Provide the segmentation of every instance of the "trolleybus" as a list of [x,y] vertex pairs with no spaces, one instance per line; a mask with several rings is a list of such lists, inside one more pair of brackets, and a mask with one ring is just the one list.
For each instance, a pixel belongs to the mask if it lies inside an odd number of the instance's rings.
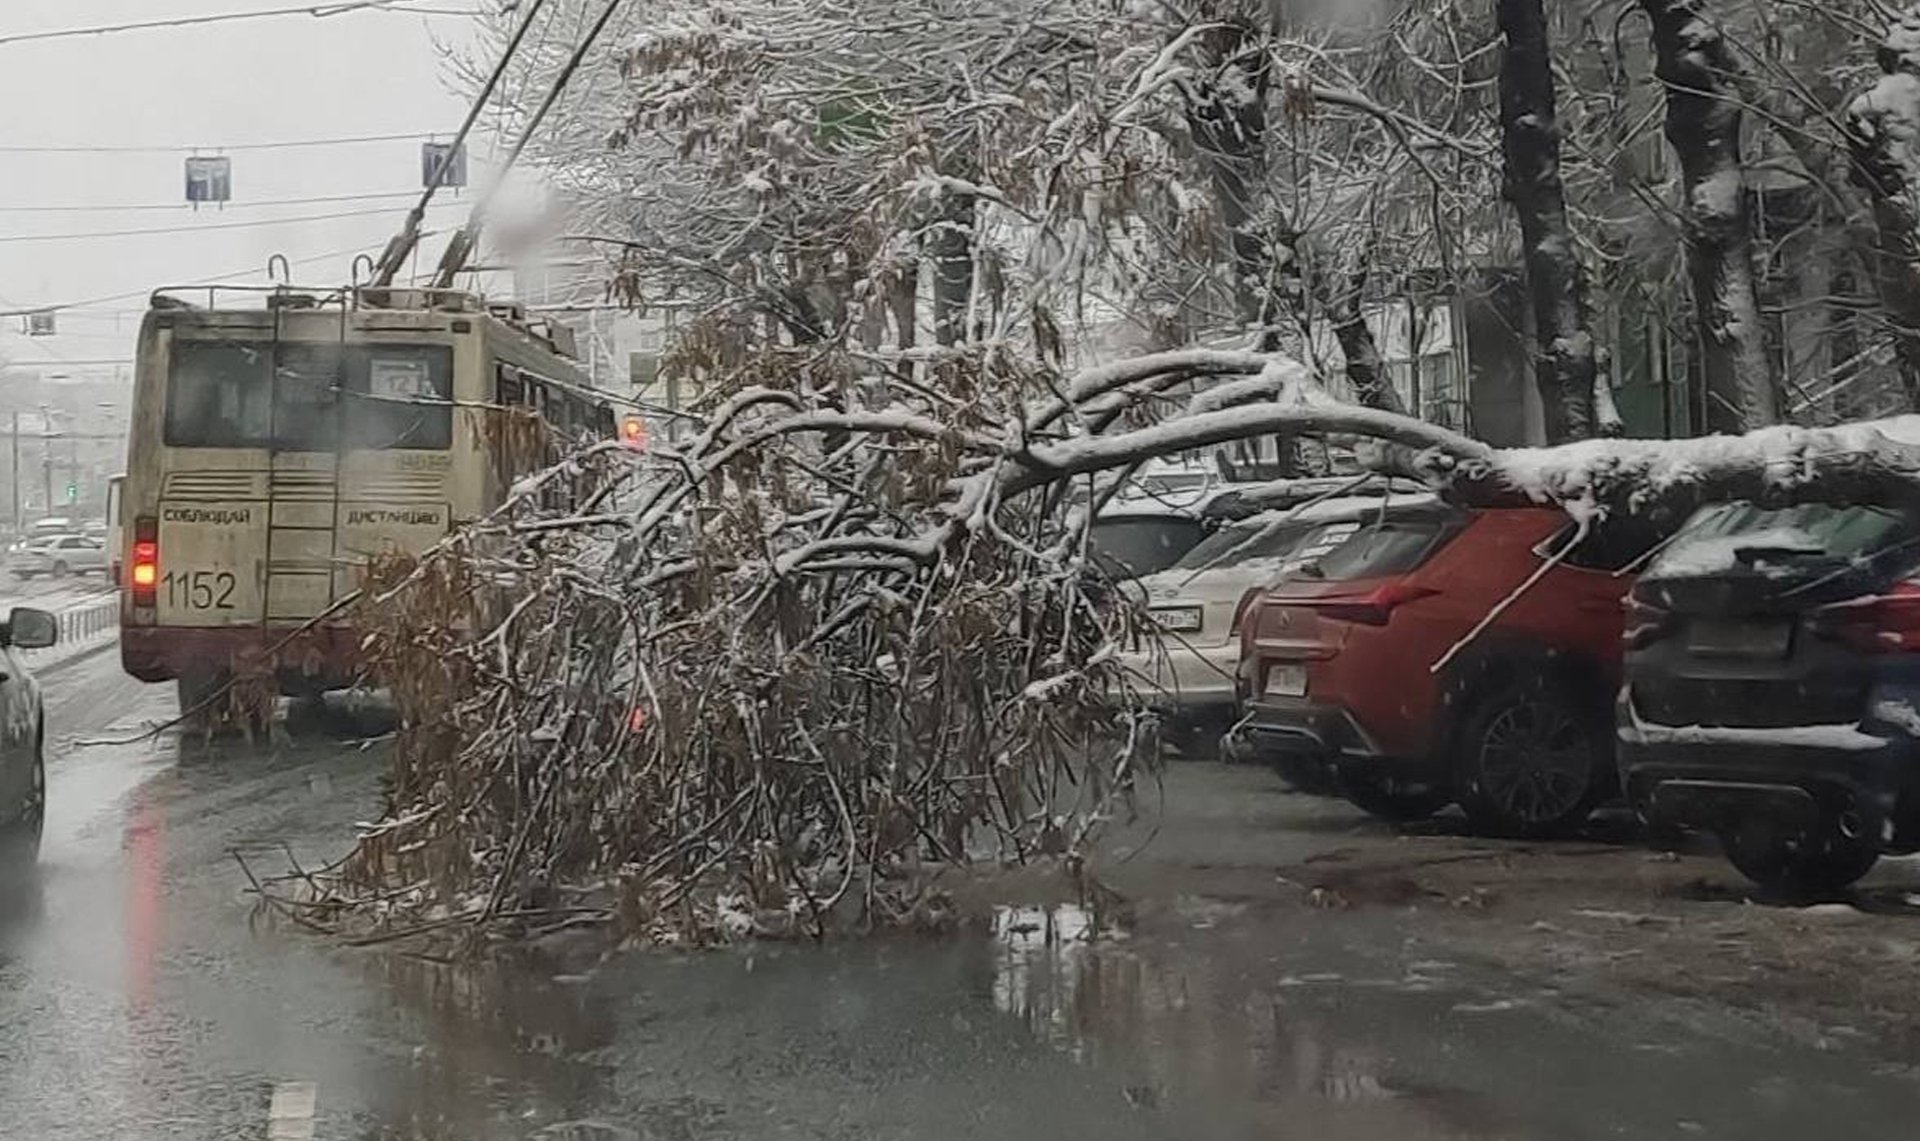
[[127,468],[119,498],[122,661],[126,672],[145,681],[177,680],[184,709],[194,707],[250,655],[266,655],[284,693],[311,694],[348,685],[355,678],[357,639],[333,611],[358,585],[367,558],[386,550],[419,554],[459,525],[497,507],[518,472],[503,471],[484,421],[500,405],[533,407],[557,432],[614,437],[614,409],[571,359],[563,331],[527,320],[523,310],[458,291],[354,288],[329,291],[224,286],[162,289],[154,294],[139,335]]

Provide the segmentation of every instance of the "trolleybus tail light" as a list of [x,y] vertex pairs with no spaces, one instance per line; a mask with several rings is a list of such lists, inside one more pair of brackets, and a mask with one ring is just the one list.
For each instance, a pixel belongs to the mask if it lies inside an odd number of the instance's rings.
[[157,521],[154,517],[138,517],[135,522],[132,550],[130,580],[134,605],[142,607],[155,606],[159,577],[159,551]]
[[644,419],[640,415],[629,414],[623,418],[621,426],[621,440],[627,447],[637,450],[645,450],[647,446],[647,433]]

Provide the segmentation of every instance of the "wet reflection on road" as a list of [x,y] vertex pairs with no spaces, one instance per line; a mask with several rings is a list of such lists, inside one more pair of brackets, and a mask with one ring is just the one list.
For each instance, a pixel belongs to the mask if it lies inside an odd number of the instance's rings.
[[[1419,907],[1322,912],[1173,896],[1120,931],[1073,907],[1002,909],[984,933],[733,947],[706,953],[614,952],[588,932],[559,947],[456,966],[407,956],[394,946],[356,950],[255,918],[231,850],[323,862],[377,805],[385,759],[360,726],[321,723],[260,744],[186,739],[78,749],[50,762],[48,839],[38,872],[0,888],[0,1135],[53,1139],[243,1138],[435,1141],[758,1138],[896,1138],[914,1141],[1159,1141],[1181,1137],[1303,1141],[1724,1136],[1803,1139],[1844,1120],[1851,1136],[1909,1134],[1914,1087],[1870,1072],[1855,1055],[1794,1052],[1700,1015],[1560,989],[1549,964],[1462,964],[1431,948]],[[70,732],[162,719],[171,698],[141,692],[90,701],[101,714]]]
[[[1504,1138],[1516,1127],[1479,1098],[1394,1079],[1386,1052],[1330,1037],[1314,1011],[1284,999],[1287,991],[1316,981],[1267,973],[1265,957],[1242,964],[1199,958],[1182,961],[1124,932],[1098,930],[1088,912],[1071,904],[1044,908],[1004,908],[995,913],[993,1002],[998,1009],[1021,1020],[1035,1035],[1083,1063],[1117,1070],[1127,1078],[1122,1095],[1134,1106],[1178,1112],[1196,1105],[1244,1104],[1250,1126],[1262,1122],[1310,1131],[1285,1136]],[[1220,917],[1200,906],[1192,921],[1210,930]],[[1317,981],[1333,984],[1339,976],[1323,973]]]

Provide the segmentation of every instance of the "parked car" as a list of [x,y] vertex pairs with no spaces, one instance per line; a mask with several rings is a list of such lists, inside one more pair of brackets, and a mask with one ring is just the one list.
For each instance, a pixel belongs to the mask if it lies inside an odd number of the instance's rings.
[[1156,460],[1146,463],[1121,491],[1122,500],[1150,500],[1169,508],[1198,509],[1223,481],[1217,471],[1205,466],[1191,465]]
[[1296,785],[1337,790],[1370,813],[1397,820],[1422,818],[1458,801],[1476,829],[1495,834],[1542,836],[1576,828],[1614,787],[1611,707],[1621,665],[1621,600],[1632,580],[1628,573],[1659,538],[1654,529],[1635,519],[1598,524],[1549,570],[1542,564],[1580,535],[1561,511],[1529,506],[1466,510],[1432,501],[1397,506],[1252,602],[1242,624],[1240,683],[1248,705],[1243,731],[1253,751],[1271,758]]
[[1208,535],[1213,525],[1191,511],[1165,507],[1153,501],[1110,502],[1091,523],[1089,537],[1090,554],[1108,576],[1119,582],[1157,573],[1170,566]]
[[1169,716],[1169,729],[1184,752],[1214,745],[1238,717],[1240,701],[1236,681],[1240,649],[1239,630],[1243,612],[1259,589],[1277,582],[1292,569],[1316,559],[1346,539],[1386,507],[1387,501],[1375,497],[1351,496],[1306,503],[1288,510],[1268,512],[1221,526],[1165,570],[1139,579],[1137,585],[1150,617],[1164,633],[1159,640],[1121,655],[1124,667],[1148,702]]
[[1920,851],[1920,513],[1889,506],[1811,504],[1770,509],[1739,502],[1706,507],[1689,522],[1637,583],[1627,608],[1625,685],[1618,704],[1620,777],[1630,802],[1656,826],[1692,826],[1718,833],[1734,867],[1762,886],[1795,893],[1837,890],[1867,874],[1881,853]]
[[45,814],[44,720],[40,688],[19,651],[52,647],[57,639],[57,620],[48,612],[27,608],[14,608],[0,631],[0,662],[4,662],[4,678],[0,680],[0,859],[30,862],[38,852]]
[[7,548],[9,557],[25,549],[30,545],[42,542],[67,534],[74,533],[75,529],[68,519],[45,519],[29,523],[14,535]]
[[13,544],[9,549],[7,555],[8,568],[15,578],[31,577],[32,568],[38,565],[38,557],[43,550],[62,536],[56,535],[26,537]]
[[1321,500],[1359,496],[1399,499],[1430,498],[1430,489],[1424,484],[1404,478],[1377,476],[1358,481],[1353,476],[1320,476],[1218,484],[1206,500],[1200,514],[1207,518],[1240,519],[1264,512],[1289,508]]
[[107,573],[107,556],[104,542],[100,539],[78,534],[67,534],[30,541],[9,558],[8,569],[15,578],[24,580],[39,575],[63,577],[71,573]]

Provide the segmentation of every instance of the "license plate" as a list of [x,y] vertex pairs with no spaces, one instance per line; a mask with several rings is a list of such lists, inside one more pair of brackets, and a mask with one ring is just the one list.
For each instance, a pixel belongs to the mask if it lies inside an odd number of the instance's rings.
[[1157,609],[1152,612],[1155,621],[1165,629],[1174,632],[1198,632],[1202,627],[1202,610],[1197,607],[1184,607],[1180,608]]
[[1267,671],[1264,691],[1266,695],[1296,697],[1305,695],[1307,687],[1306,669],[1304,665],[1292,664],[1280,664],[1270,666]]
[[1791,640],[1791,624],[1785,620],[1759,621],[1696,620],[1689,625],[1688,646],[1692,653],[1710,657],[1765,658],[1784,658],[1789,651]]

